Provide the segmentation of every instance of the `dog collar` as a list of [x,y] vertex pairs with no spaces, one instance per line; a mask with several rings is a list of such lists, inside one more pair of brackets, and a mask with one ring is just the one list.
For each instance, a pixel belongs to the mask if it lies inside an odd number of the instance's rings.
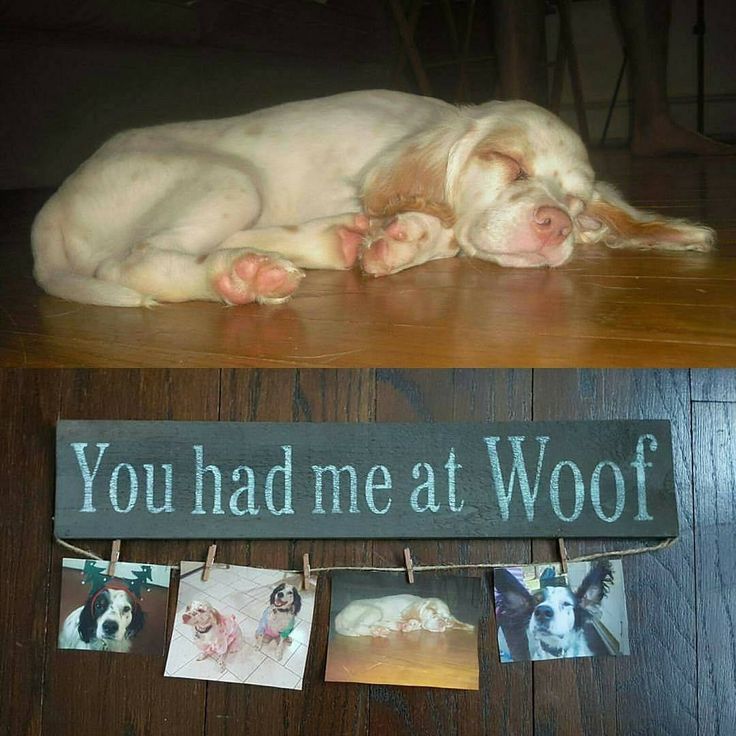
[[209,625],[209,626],[204,629],[201,629],[195,625],[195,631],[201,634],[204,634],[208,632],[212,629],[212,624]]
[[561,647],[557,648],[549,646],[543,642],[540,642],[540,645],[543,650],[554,657],[562,657],[565,655],[566,649]]

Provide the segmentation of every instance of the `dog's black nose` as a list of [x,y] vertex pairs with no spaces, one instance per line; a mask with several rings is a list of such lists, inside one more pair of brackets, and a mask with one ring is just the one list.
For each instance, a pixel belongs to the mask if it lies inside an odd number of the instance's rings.
[[552,618],[554,614],[553,609],[549,606],[545,605],[541,605],[536,608],[534,614],[535,618],[541,621],[546,621]]
[[102,626],[103,632],[108,635],[112,635],[116,633],[119,627],[117,622],[110,620],[103,622]]

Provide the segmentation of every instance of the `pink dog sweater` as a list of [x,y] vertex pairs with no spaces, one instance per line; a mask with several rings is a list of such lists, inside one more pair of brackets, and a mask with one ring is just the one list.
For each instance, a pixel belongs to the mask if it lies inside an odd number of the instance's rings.
[[221,626],[215,627],[217,632],[215,637],[204,650],[207,655],[223,655],[229,651],[231,646],[240,640],[241,634],[239,626],[234,614],[226,618],[223,618]]

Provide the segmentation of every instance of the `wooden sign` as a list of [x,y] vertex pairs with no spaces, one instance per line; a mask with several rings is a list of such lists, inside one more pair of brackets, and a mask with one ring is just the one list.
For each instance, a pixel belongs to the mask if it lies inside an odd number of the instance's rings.
[[57,428],[57,478],[55,532],[61,538],[423,538],[554,537],[662,537],[678,535],[670,427],[668,421],[534,422],[455,424],[151,422],[133,421],[60,421]]

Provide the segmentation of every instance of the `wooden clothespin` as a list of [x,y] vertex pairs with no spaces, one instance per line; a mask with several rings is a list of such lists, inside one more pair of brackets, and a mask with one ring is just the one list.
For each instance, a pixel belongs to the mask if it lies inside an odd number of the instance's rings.
[[203,567],[201,579],[206,582],[209,577],[210,571],[214,563],[217,546],[216,544],[211,544],[208,551],[204,568]]
[[113,540],[110,557],[110,559],[107,570],[107,576],[114,576],[115,572],[115,568],[120,556],[120,552],[121,540],[117,539]]
[[303,553],[303,589],[306,591],[310,590],[311,586],[311,570],[309,557],[309,553]]
[[564,538],[558,538],[558,545],[561,562],[561,566],[563,574],[567,574],[568,570],[568,556],[565,542]]
[[409,584],[414,584],[414,568],[410,548],[406,547],[403,551],[406,570],[408,580]]

